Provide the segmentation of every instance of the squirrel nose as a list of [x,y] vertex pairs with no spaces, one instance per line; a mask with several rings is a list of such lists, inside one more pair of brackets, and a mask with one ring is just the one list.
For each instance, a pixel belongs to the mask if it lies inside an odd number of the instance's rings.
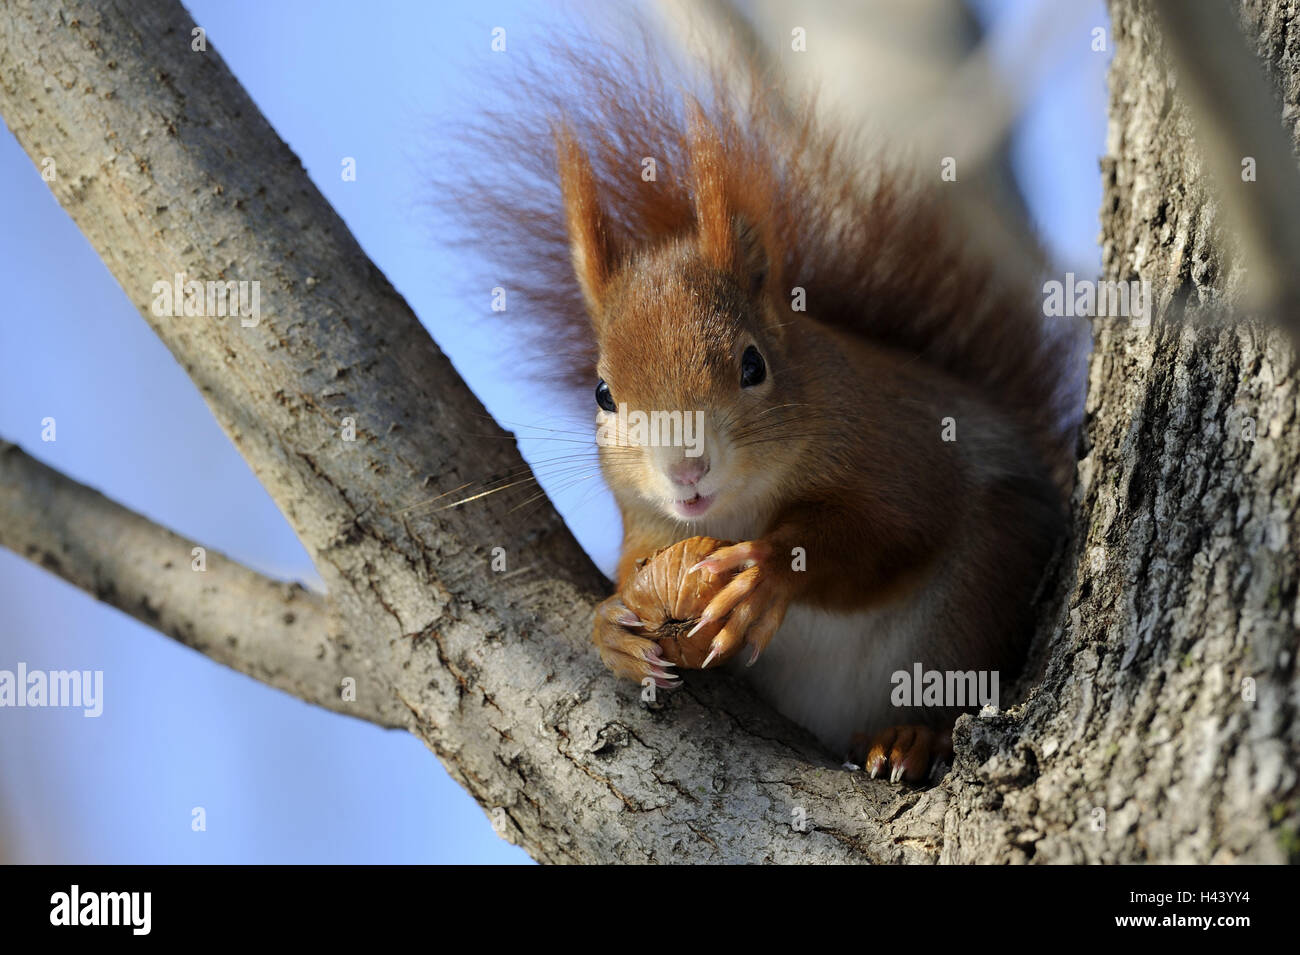
[[710,464],[701,458],[686,458],[671,465],[668,469],[669,478],[676,484],[688,487],[696,485],[710,471]]

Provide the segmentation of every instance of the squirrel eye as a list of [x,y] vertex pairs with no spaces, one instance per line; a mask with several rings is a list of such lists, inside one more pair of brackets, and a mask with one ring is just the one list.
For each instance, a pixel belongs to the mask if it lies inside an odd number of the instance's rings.
[[766,379],[766,366],[762,356],[755,346],[751,345],[743,353],[741,363],[741,387],[750,387],[760,384]]
[[617,412],[617,407],[607,384],[602,378],[595,389],[596,400],[599,407],[607,412]]

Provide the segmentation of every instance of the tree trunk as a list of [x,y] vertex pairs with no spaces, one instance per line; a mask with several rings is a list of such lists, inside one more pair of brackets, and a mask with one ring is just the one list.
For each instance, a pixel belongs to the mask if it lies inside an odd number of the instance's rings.
[[[1276,330],[1200,320],[1203,308],[1231,306],[1250,273],[1222,250],[1219,203],[1200,166],[1187,109],[1177,95],[1150,12],[1131,0],[1111,3],[1114,52],[1102,222],[1105,279],[1150,281],[1157,300],[1156,320],[1148,330],[1114,318],[1095,321],[1072,547],[1064,564],[1052,634],[1036,651],[1046,670],[1017,724],[993,732],[965,758],[974,782],[994,785],[957,803],[956,833],[943,856],[964,862],[1022,858],[1053,862],[1283,861],[1297,854],[1296,771],[1300,734],[1296,721],[1296,573],[1292,550],[1300,450],[1291,346]],[[1300,90],[1300,54],[1294,5],[1260,0],[1246,4],[1243,22],[1282,90],[1291,124]],[[976,769],[988,746],[993,757]]]
[[[490,814],[501,833],[543,861],[677,861],[902,862],[1282,860],[1296,851],[1295,574],[1288,556],[1297,465],[1289,347],[1275,334],[1157,324],[1151,330],[1097,326],[1072,545],[1058,563],[1024,704],[1001,716],[960,721],[954,770],[936,789],[912,792],[850,773],[722,674],[701,674],[666,700],[643,705],[637,688],[614,683],[588,646],[590,613],[607,586],[549,507],[522,515],[491,496],[474,507],[407,509],[441,492],[522,469],[512,442],[487,439],[484,411],[214,53],[191,51],[192,22],[178,4],[132,0],[92,3],[10,0],[0,17],[0,112],[34,161],[58,160],[51,188],[183,367],[306,545],[329,589],[329,624],[306,635],[267,623],[254,640],[298,641],[290,651],[223,641],[221,659],[294,692],[312,677],[310,659],[323,659],[310,700],[336,696],[339,673],[355,678],[358,702],[331,698],[329,706],[417,733]],[[1118,1],[1105,225],[1107,275],[1151,279],[1163,305],[1231,292],[1234,273],[1211,245],[1216,219],[1146,16]],[[158,561],[159,591],[136,565],[128,610],[209,653],[182,625],[206,597],[162,570],[171,561],[189,562],[188,543],[134,521],[144,558]],[[264,307],[260,323],[154,314],[152,285],[182,271],[192,278],[260,280]],[[66,554],[71,529],[0,516],[0,542],[54,570],[98,587],[122,572],[110,550]],[[38,479],[49,498],[72,501],[104,521],[130,520],[9,450],[0,449],[0,483],[12,491]],[[1260,0],[1247,17],[1296,104],[1295,36],[1278,3]],[[295,616],[272,612],[286,597],[235,567],[222,572],[250,603],[267,591],[262,622]],[[505,548],[510,574],[492,572],[493,548]],[[287,676],[259,672],[268,661],[290,661]],[[233,613],[224,625],[234,639],[245,629]],[[1257,422],[1254,441],[1242,440],[1245,418]],[[22,495],[0,495],[6,513]]]
[[[1113,59],[1102,224],[1104,279],[1149,281],[1157,302],[1149,329],[1114,317],[1095,319],[1071,542],[1024,683],[1032,685],[1027,703],[1010,719],[972,721],[947,788],[952,791],[940,859],[957,862],[1279,862],[1299,859],[1296,768],[1300,763],[1300,728],[1296,720],[1297,579],[1292,547],[1300,457],[1292,347],[1274,328],[1221,321],[1251,278],[1224,235],[1219,197],[1203,172],[1190,119],[1150,11],[1135,0],[1111,0]],[[1276,0],[1243,3],[1243,26],[1281,92],[1293,137],[1300,90],[1300,37],[1295,6]]]

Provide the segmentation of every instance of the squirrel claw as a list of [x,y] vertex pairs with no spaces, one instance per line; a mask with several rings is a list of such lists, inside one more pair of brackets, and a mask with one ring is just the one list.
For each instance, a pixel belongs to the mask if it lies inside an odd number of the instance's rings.
[[770,544],[763,540],[743,542],[721,548],[706,558],[693,565],[687,573],[703,569],[716,575],[747,565],[752,565],[765,561],[771,556],[772,548]]
[[596,611],[593,632],[593,640],[604,664],[618,676],[639,682],[649,678],[654,680],[656,686],[670,690],[681,682],[676,674],[667,670],[674,665],[662,658],[659,644],[630,631],[629,627],[646,625],[624,605],[616,594],[602,603]]
[[692,634],[708,623],[724,620],[724,624],[711,643],[709,654],[701,668],[707,668],[715,659],[728,657],[744,644],[752,648],[746,666],[752,666],[780,626],[790,601],[789,588],[781,575],[775,572],[770,562],[773,547],[764,540],[739,543],[721,548],[708,558],[697,563],[691,570],[702,567],[716,574],[743,567],[711,600],[693,629]]
[[[699,618],[697,622],[686,634],[687,638],[693,637],[696,633],[708,624],[714,621],[714,617],[710,615],[707,608],[705,613]],[[709,658],[710,660],[714,657],[712,653]],[[707,660],[703,666],[707,668]]]
[[952,758],[952,739],[951,728],[939,730],[923,725],[912,724],[891,727],[871,737],[857,733],[851,743],[847,762],[862,765],[873,780],[888,768],[890,783],[918,783],[923,781],[937,763]]

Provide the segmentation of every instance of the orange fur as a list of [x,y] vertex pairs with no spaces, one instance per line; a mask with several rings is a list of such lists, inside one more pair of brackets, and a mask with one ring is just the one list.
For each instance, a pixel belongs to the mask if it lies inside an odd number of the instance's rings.
[[[582,194],[598,196],[603,206],[600,230],[610,252],[656,247],[693,232],[704,238],[706,253],[722,253],[730,232],[727,208],[771,241],[768,286],[787,295],[794,286],[806,288],[809,313],[967,383],[1020,422],[1065,491],[1077,417],[1066,362],[1077,341],[1063,329],[1048,327],[1035,304],[1038,263],[996,263],[961,229],[943,197],[869,147],[817,126],[811,103],[801,104],[794,127],[769,93],[762,74],[749,76],[750,97],[743,98],[729,85],[723,65],[695,89],[681,90],[653,65],[666,57],[648,41],[625,52],[577,39],[552,51],[551,62],[522,69],[510,92],[517,105],[510,113],[485,113],[481,121],[456,132],[461,162],[451,162],[442,189],[461,237],[490,254],[494,281],[506,281],[523,304],[511,311],[532,328],[544,328],[565,381],[586,392],[594,383],[596,353],[572,256],[560,182],[573,183],[572,160],[557,164],[556,127],[562,128],[563,154],[590,163]],[[655,159],[657,181],[642,180],[642,160]]]
[[[1060,533],[1073,433],[1063,390],[1069,339],[1044,326],[1034,288],[1018,265],[991,261],[937,194],[803,119],[792,129],[755,75],[745,87],[759,91],[743,101],[723,79],[690,93],[673,92],[643,56],[559,54],[572,83],[533,76],[537,100],[516,116],[489,118],[504,142],[483,150],[454,190],[454,200],[500,272],[513,273],[525,315],[557,345],[553,358],[585,393],[603,379],[617,403],[636,410],[699,409],[708,439],[696,485],[671,476],[688,462],[683,450],[602,446],[599,458],[624,520],[619,586],[643,557],[694,534],[741,541],[716,555],[719,571],[735,572],[705,612],[726,620],[713,645],[744,641],[763,652],[791,608],[835,615],[840,622],[875,619],[884,634],[908,633],[908,646],[964,668],[1014,669],[1022,655],[1036,579]],[[767,679],[776,703],[837,745],[848,742],[838,701],[819,699],[819,685],[853,667],[875,674],[870,647],[856,657],[808,670],[795,682]],[[616,673],[671,684],[653,644],[638,633],[615,595],[600,606],[593,636],[602,656]],[[744,357],[752,348],[764,358],[766,375],[751,386],[740,382]],[[960,430],[957,442],[940,440],[942,422],[952,417]],[[888,686],[855,687],[867,700],[888,699]],[[857,652],[857,642],[831,639],[828,653]],[[795,287],[806,293],[807,312],[790,307]],[[699,521],[688,516],[692,493],[703,505]],[[645,158],[654,158],[655,179],[642,178]]]

